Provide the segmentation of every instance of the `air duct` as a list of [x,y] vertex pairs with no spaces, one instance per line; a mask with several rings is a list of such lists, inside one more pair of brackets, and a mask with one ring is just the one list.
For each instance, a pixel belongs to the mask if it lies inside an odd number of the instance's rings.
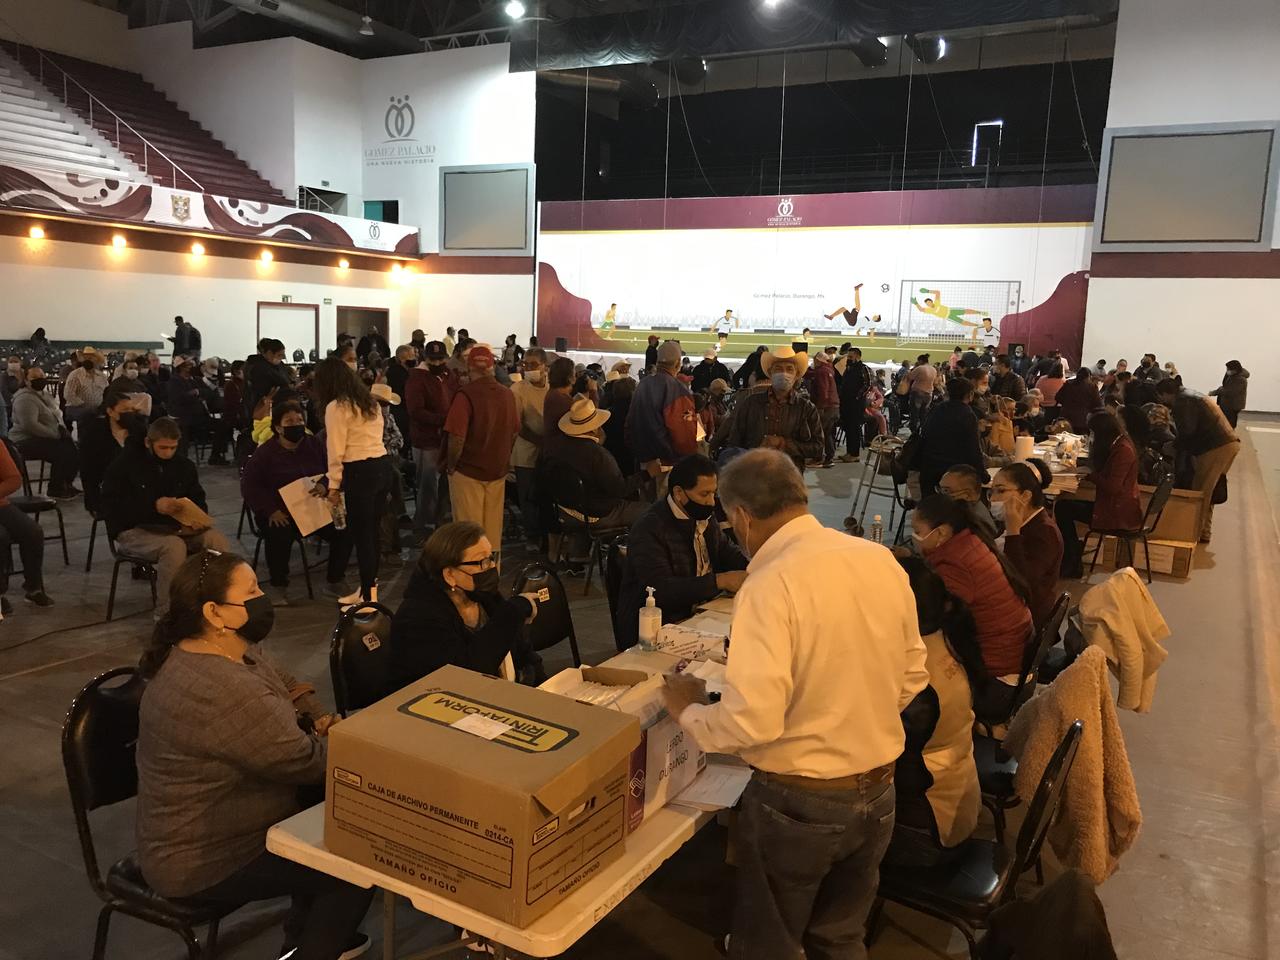
[[325,0],[226,0],[232,5],[248,13],[265,16],[295,28],[322,36],[355,55],[377,56],[422,52],[426,48],[421,40],[405,32],[376,21],[371,22],[372,34],[361,34],[363,22],[359,13],[345,9]]

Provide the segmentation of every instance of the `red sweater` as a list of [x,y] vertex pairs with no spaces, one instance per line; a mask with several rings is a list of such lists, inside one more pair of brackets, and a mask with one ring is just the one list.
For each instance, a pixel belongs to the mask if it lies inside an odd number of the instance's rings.
[[974,616],[984,664],[992,677],[1019,674],[1032,627],[1032,616],[1027,606],[1012,588],[996,555],[971,531],[966,530],[954,536],[928,555],[927,560],[944,581],[949,592],[966,603]]
[[1063,537],[1047,508],[1043,508],[1023,526],[1018,535],[1007,535],[1005,541],[1005,555],[1025,578],[1031,591],[1031,608],[1035,624],[1038,628],[1046,622],[1059,593],[1057,586],[1063,554]]
[[10,454],[6,444],[0,442],[0,506],[8,506],[8,497],[20,490],[22,484],[20,470]]
[[1095,528],[1107,530],[1138,530],[1142,525],[1143,515],[1138,486],[1138,460],[1135,448],[1130,438],[1121,436],[1116,440],[1102,470],[1087,477],[1095,484],[1096,493],[1092,524]]

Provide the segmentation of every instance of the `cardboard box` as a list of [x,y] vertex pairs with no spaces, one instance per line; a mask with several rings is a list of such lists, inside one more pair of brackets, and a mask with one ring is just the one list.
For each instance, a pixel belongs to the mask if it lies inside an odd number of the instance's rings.
[[[1153,573],[1165,574],[1184,579],[1189,578],[1197,541],[1163,541],[1150,539],[1151,569]],[[1110,569],[1116,569],[1117,552],[1122,561],[1127,560],[1124,550],[1119,548],[1119,543],[1114,537],[1107,537],[1103,547],[1100,566]],[[1133,561],[1130,565],[1145,577],[1146,565],[1146,555],[1142,542],[1138,541],[1134,544]],[[1087,560],[1092,553],[1086,553]]]
[[[1153,533],[1153,540],[1184,543],[1198,541],[1203,522],[1204,498],[1198,491],[1175,488],[1172,492],[1169,500]],[[1140,484],[1140,503],[1145,511],[1155,487]]]
[[[329,734],[324,844],[333,853],[400,878],[515,926],[526,926],[564,899],[580,883],[622,855],[626,830],[626,801],[629,758],[641,739],[638,721],[625,713],[586,706],[559,696],[449,666],[337,724]],[[474,724],[477,734],[455,727]]]
[[574,698],[586,683],[616,689],[615,695],[602,701],[597,699],[590,701],[635,716],[642,726],[641,742],[632,753],[629,767],[627,808],[629,832],[638,828],[644,819],[663,807],[688,786],[706,766],[706,755],[666,711],[662,694],[664,682],[660,675],[651,677],[641,671],[602,667],[567,668],[544,683],[540,688]]

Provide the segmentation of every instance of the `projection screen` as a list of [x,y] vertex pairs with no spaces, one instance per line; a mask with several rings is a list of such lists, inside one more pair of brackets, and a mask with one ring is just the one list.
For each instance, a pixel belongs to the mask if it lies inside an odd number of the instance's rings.
[[532,164],[498,164],[460,167],[443,167],[440,171],[440,255],[497,256],[532,256],[534,235],[534,168]]

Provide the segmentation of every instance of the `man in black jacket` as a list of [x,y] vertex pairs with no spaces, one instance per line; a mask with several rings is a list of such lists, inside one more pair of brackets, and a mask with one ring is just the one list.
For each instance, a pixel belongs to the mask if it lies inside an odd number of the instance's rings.
[[714,380],[720,379],[728,382],[732,377],[732,372],[726,365],[719,361],[717,351],[713,348],[708,348],[704,353],[702,361],[694,368],[691,389],[694,393],[702,393],[707,391]]
[[638,613],[647,598],[647,587],[653,587],[664,623],[680,621],[691,616],[696,605],[712,599],[721,591],[736,592],[745,580],[747,559],[733,542],[721,534],[715,513],[718,469],[706,456],[695,454],[678,461],[668,477],[668,496],[649,507],[633,526],[628,537],[626,562],[620,588],[614,632],[619,651],[638,642]]
[[645,509],[645,504],[626,498],[638,490],[641,474],[629,479],[624,477],[613,455],[603,445],[605,422],[610,419],[610,411],[597,409],[590,399],[584,397],[575,401],[568,412],[559,419],[559,428],[566,438],[562,443],[543,450],[545,476],[550,479],[553,497],[557,505],[571,516],[599,527],[629,527]]
[[176,421],[165,417],[150,424],[144,444],[130,443],[108,468],[101,486],[101,507],[108,534],[125,553],[154,562],[157,572],[157,601],[155,619],[163,617],[169,606],[169,585],[173,575],[190,554],[203,549],[230,550],[228,541],[216,528],[200,529],[185,526],[177,517],[181,506],[178,501],[186,498],[203,511],[208,511],[207,498],[191,461],[176,454],[182,435]]
[[202,338],[199,330],[189,323],[181,316],[175,316],[175,337],[167,338],[173,345],[173,353],[174,357],[182,356],[192,360],[199,361],[202,348]]
[[284,368],[285,346],[280,340],[272,338],[264,338],[259,341],[257,354],[248,358],[244,368],[246,387],[245,393],[246,417],[251,419],[258,403],[274,389],[278,389],[288,386],[290,382],[288,371]]
[[979,423],[970,403],[973,393],[973,383],[965,378],[954,378],[947,383],[947,401],[934,407],[930,412],[921,431],[919,448],[914,465],[919,467],[921,491],[924,497],[938,492],[938,484],[945,471],[958,464],[970,464],[982,478],[986,476],[985,462],[981,449]]
[[1176,429],[1175,448],[1191,456],[1194,464],[1193,488],[1203,493],[1204,503],[1200,542],[1210,543],[1213,511],[1212,495],[1220,479],[1226,476],[1240,448],[1239,438],[1230,425],[1220,407],[1203,394],[1179,387],[1176,380],[1167,377],[1156,385],[1158,402],[1172,409],[1172,421]]
[[995,359],[992,375],[990,379],[990,392],[996,396],[1007,397],[1016,401],[1021,400],[1025,397],[1027,389],[1026,382],[1013,368],[1013,362],[1008,355],[1000,354]]
[[840,417],[845,434],[847,451],[838,458],[843,462],[859,462],[863,435],[866,403],[872,377],[869,369],[863,361],[861,349],[853,346],[848,352],[848,358],[839,384]]

